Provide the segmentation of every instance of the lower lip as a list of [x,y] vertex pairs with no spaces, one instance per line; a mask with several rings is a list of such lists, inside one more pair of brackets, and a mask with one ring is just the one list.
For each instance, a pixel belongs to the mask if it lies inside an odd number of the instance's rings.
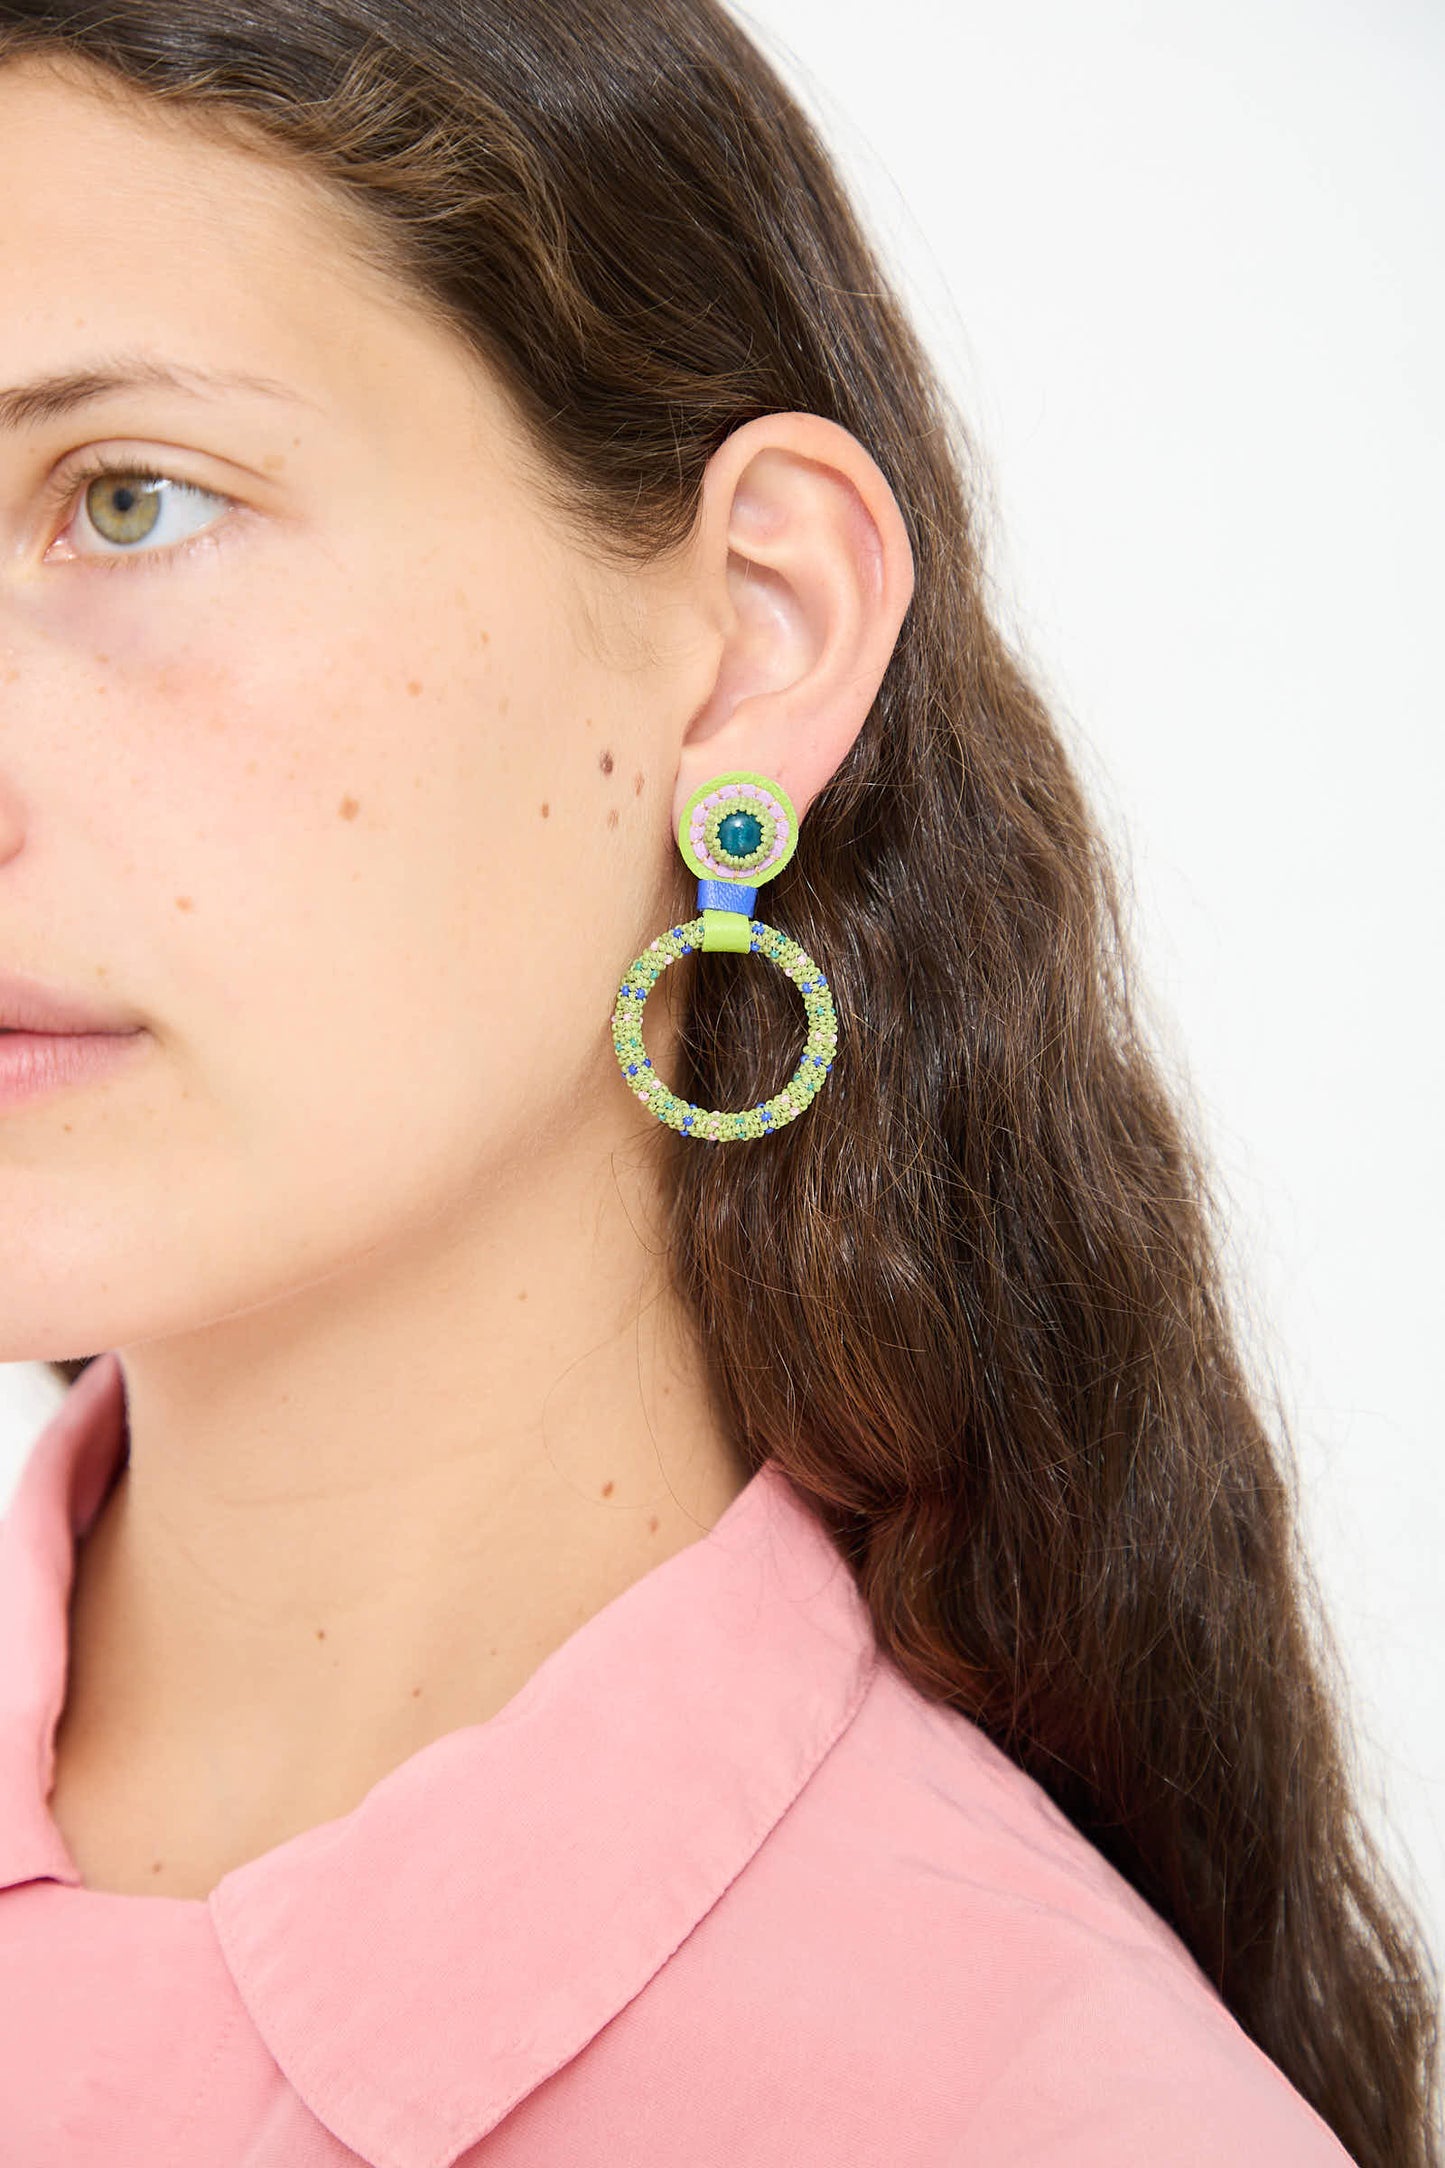
[[0,1031],[0,1107],[27,1100],[64,1085],[86,1082],[101,1077],[147,1034],[142,1030],[132,1032],[59,1034],[24,1031]]

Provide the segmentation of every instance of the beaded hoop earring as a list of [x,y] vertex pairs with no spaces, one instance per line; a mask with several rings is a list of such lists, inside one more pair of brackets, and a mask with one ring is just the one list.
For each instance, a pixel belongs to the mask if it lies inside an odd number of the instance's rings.
[[[796,1118],[811,1103],[831,1069],[837,1040],[837,1017],[827,981],[817,964],[797,943],[752,915],[758,886],[777,875],[796,849],[798,821],[789,797],[776,781],[750,771],[729,771],[712,778],[689,797],[679,822],[678,845],[689,870],[698,875],[698,915],[653,940],[629,967],[621,982],[612,1021],[614,1047],[625,1082],[658,1119],[685,1135],[714,1142],[762,1136]],[[642,1009],[661,972],[693,948],[759,953],[778,965],[798,986],[808,1017],[808,1038],[795,1074],[773,1098],[739,1111],[710,1110],[680,1099],[655,1075],[642,1038]]]

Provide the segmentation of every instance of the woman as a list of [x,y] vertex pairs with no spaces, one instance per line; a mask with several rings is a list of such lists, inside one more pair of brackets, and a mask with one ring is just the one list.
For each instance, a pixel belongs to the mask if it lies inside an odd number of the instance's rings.
[[140,0],[97,8],[0,0],[3,319],[6,950],[0,1021],[49,1034],[1,1046],[9,1275],[3,1360],[48,1359],[71,1388],[22,1470],[0,1554],[0,1930],[6,2159],[26,2163],[876,2163],[1433,2163],[1435,1981],[1417,1931],[1359,1821],[1286,1473],[1245,1371],[1213,1242],[1207,1173],[1133,1020],[1113,869],[1043,704],[987,614],[957,428],[810,130],[755,50],[710,0],[512,5],[506,0]]

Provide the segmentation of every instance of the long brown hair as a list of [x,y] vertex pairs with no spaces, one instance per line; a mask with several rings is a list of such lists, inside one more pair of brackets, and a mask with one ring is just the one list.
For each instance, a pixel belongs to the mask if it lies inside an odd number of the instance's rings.
[[[884,1650],[922,1693],[964,1712],[1031,1774],[1180,1935],[1238,2020],[1365,2168],[1436,2168],[1438,1977],[1422,1935],[1359,1813],[1344,1669],[1298,1536],[1296,1471],[1283,1417],[1249,1373],[1220,1250],[1212,1171],[1145,1035],[1115,870],[1043,698],[985,607],[974,443],[944,396],[808,122],[755,47],[709,0],[545,0],[22,0],[0,0],[0,60],[38,51],[100,64],[96,88],[158,100],[325,182],[355,221],[357,246],[509,384],[582,531],[637,559],[688,534],[706,460],[732,429],[765,411],[811,409],[854,431],[891,480],[916,552],[916,595],[873,713],[840,770],[810,807],[774,915],[828,970],[842,1026],[833,1079],[806,1116],[765,1141],[719,1148],[660,1130],[679,1282],[692,1302],[720,1404],[749,1460],[777,1457],[857,1574]],[[713,953],[690,958],[677,1088],[704,1105],[751,1104],[781,1083],[801,1051],[802,1017],[781,975]]]

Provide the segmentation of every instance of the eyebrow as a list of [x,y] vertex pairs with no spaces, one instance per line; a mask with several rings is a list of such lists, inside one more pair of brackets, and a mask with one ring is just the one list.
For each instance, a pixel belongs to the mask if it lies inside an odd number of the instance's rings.
[[295,403],[315,404],[291,387],[272,378],[243,371],[218,371],[199,366],[170,362],[138,354],[99,358],[82,366],[41,377],[20,385],[0,389],[0,428],[19,431],[65,416],[90,403],[122,391],[157,388],[203,399],[236,388]]

